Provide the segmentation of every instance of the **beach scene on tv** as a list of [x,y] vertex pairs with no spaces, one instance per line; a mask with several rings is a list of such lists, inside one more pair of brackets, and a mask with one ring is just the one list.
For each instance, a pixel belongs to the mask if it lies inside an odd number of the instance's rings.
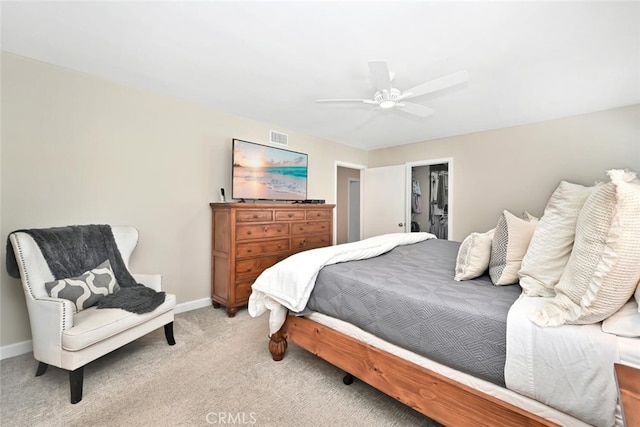
[[236,140],[234,145],[233,162],[233,199],[290,200],[305,200],[307,183],[307,155],[290,151],[242,141]]

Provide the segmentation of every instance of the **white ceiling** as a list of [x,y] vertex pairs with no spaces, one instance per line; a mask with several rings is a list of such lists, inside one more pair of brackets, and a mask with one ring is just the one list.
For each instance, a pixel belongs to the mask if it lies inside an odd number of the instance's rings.
[[[185,99],[271,124],[277,131],[294,130],[367,150],[419,141],[564,117],[640,103],[640,2],[467,1],[393,2],[369,1],[332,2],[324,1],[275,2],[271,1],[131,2],[17,2],[1,1],[2,50],[137,87]],[[423,119],[400,111],[374,110],[367,104],[316,104],[318,98],[370,98],[375,91],[370,82],[367,60],[384,59],[396,76],[394,86],[402,90],[458,70],[468,70],[471,79],[467,84],[410,100],[436,109],[433,116]]]

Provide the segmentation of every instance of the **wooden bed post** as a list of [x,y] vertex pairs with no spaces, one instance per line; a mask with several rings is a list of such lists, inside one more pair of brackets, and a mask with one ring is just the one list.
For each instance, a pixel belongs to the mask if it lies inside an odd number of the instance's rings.
[[274,361],[280,361],[282,360],[287,349],[287,341],[284,335],[282,329],[271,335],[268,347]]

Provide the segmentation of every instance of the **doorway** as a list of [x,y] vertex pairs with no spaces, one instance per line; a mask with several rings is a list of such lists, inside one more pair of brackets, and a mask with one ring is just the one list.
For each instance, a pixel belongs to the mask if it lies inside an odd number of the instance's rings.
[[337,161],[335,165],[336,175],[336,205],[334,229],[334,240],[335,244],[346,243],[361,240],[361,181],[360,172],[367,167],[362,165],[346,163]]
[[452,205],[452,173],[453,163],[451,158],[427,161],[407,163],[407,168],[410,197],[408,212],[410,217],[407,221],[411,224],[411,231],[423,231],[432,233],[440,239],[448,239],[452,234],[452,223],[451,219]]
[[[364,223],[378,223],[384,220],[379,212],[391,210],[390,200],[401,195],[399,202],[393,202],[394,208],[399,207],[398,219],[388,221],[389,232],[411,232],[411,224],[416,219],[412,210],[413,194],[412,176],[414,171],[418,174],[424,174],[424,179],[421,185],[422,211],[423,218],[418,219],[421,231],[431,232],[432,227],[439,226],[437,231],[434,227],[435,234],[446,240],[453,235],[453,223],[452,219],[453,205],[453,157],[410,162],[397,166],[400,182],[389,189],[374,184],[375,190],[375,198],[384,201],[383,209],[364,209],[366,184],[362,178],[376,169],[384,169],[389,167],[376,168],[365,170],[367,166],[335,161],[336,176],[336,210],[334,218],[334,244],[346,243],[368,237],[364,231]],[[442,204],[438,207],[437,185],[435,192],[431,192],[431,173],[446,172],[446,181],[442,181],[444,192],[440,192]],[[359,211],[357,215],[355,209],[349,209],[349,187],[354,180],[359,182]],[[431,209],[432,201],[436,202],[437,209]],[[353,193],[351,203],[356,203]],[[349,219],[350,213],[353,218]]]

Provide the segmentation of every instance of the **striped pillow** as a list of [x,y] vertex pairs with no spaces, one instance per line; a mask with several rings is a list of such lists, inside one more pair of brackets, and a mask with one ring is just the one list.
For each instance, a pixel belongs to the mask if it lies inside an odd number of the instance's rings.
[[522,260],[526,254],[529,244],[538,222],[537,218],[527,215],[528,219],[523,219],[512,214],[505,210],[502,214],[496,226],[492,243],[489,267],[489,271],[492,282],[496,285],[508,285],[518,283],[518,273],[521,267]]

